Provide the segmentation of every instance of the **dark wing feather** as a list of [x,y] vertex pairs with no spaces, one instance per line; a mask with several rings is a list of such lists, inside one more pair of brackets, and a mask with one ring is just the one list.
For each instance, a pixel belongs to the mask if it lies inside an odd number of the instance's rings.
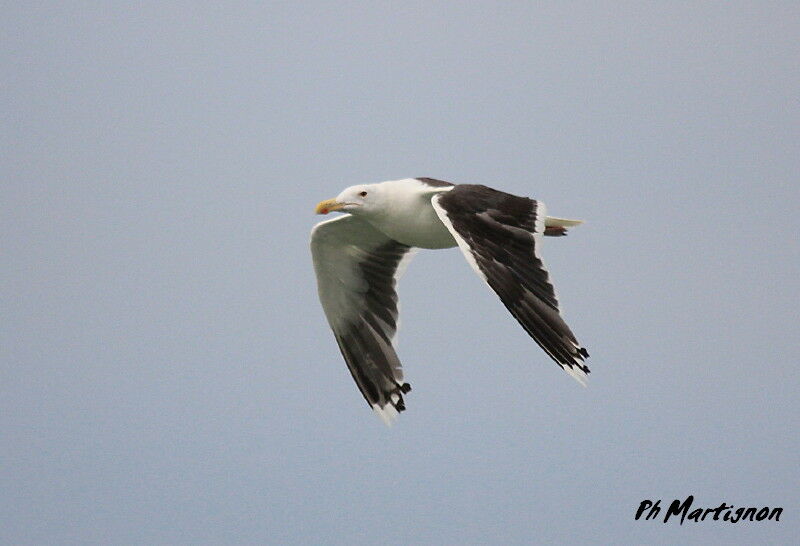
[[583,384],[589,371],[583,360],[589,356],[587,350],[579,345],[574,335],[560,315],[557,297],[539,253],[544,230],[545,208],[543,204],[528,198],[516,196],[478,185],[457,185],[452,190],[433,196],[432,203],[442,221],[452,233],[473,268],[498,295],[505,306],[528,333],[554,361]]
[[358,218],[348,215],[318,224],[312,231],[311,246],[320,300],[341,352],[354,379],[366,401],[387,423],[405,408],[403,397],[411,388],[403,379],[401,364],[392,345],[397,326],[398,311],[395,284],[400,272],[399,267],[404,257],[410,257],[411,248],[389,238]]

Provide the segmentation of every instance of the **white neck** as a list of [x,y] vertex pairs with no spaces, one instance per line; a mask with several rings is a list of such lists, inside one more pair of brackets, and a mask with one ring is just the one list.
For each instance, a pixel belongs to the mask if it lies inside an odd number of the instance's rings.
[[382,198],[388,205],[365,216],[363,218],[388,236],[406,245],[423,248],[447,248],[456,246],[455,240],[438,217],[431,203],[431,199],[435,194],[450,190],[453,187],[432,187],[415,179],[404,179],[377,184]]

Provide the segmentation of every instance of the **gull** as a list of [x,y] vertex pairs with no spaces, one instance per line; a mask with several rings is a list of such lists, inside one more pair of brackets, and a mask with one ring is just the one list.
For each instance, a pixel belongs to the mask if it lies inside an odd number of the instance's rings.
[[[497,295],[515,319],[552,360],[584,386],[589,369],[584,362],[588,355],[561,316],[557,297],[541,258],[542,236],[561,236],[582,221],[547,216],[545,205],[539,201],[506,193],[483,185],[457,184],[430,178],[408,178],[348,187],[335,198],[319,202],[315,213],[326,214],[336,211],[346,214],[319,223],[312,230],[310,244],[321,304],[336,341],[352,376],[370,407],[389,425],[406,408],[404,397],[412,388],[405,380],[394,342],[398,318],[396,283],[416,250],[458,247],[476,273]],[[436,283],[436,290],[441,290],[442,283]]]

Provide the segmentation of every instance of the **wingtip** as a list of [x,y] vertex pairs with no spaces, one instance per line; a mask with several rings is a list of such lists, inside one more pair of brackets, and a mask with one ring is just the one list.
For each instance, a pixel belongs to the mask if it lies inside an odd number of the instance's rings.
[[578,364],[570,366],[571,365],[563,365],[562,368],[574,379],[582,386],[585,388],[588,387],[588,369],[584,366],[583,368]]
[[373,404],[372,408],[375,413],[382,421],[387,427],[391,427],[399,415],[399,413],[395,407],[390,404],[388,404],[382,408],[377,404]]
[[403,397],[402,395],[411,391],[411,385],[408,383],[398,383],[395,391],[390,394],[388,402],[382,407],[378,404],[372,404],[372,409],[385,424],[390,427],[397,419],[400,413],[406,409]]

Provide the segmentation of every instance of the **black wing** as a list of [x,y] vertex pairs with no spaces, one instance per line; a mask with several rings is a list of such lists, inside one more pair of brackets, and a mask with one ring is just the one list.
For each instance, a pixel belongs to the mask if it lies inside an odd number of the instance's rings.
[[560,315],[557,297],[539,253],[544,232],[546,212],[543,204],[528,198],[515,196],[480,185],[456,185],[452,190],[433,196],[432,202],[437,214],[453,235],[468,261],[480,276],[498,295],[505,306],[529,334],[552,359],[583,384],[589,371],[583,360],[589,356],[585,348],[581,347],[570,329]]
[[401,365],[393,345],[398,319],[396,280],[402,272],[401,261],[410,255],[411,248],[389,238],[358,218],[346,215],[318,224],[311,232],[311,246],[320,300],[341,352],[355,381],[368,404],[388,423],[405,409],[403,395],[410,390],[410,384],[404,383]]

